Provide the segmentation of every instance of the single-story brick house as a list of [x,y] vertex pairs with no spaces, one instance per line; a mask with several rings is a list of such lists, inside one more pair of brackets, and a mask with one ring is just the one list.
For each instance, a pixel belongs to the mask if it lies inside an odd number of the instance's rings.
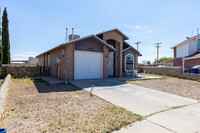
[[184,68],[190,68],[196,65],[200,65],[200,34],[198,34],[190,38],[188,38],[182,42],[170,48],[174,50],[174,66],[181,66],[181,68],[184,64]]
[[115,29],[107,31],[95,35],[91,35],[81,38],[77,35],[70,35],[72,38],[72,40],[46,51],[46,52],[40,54],[35,58],[38,58],[38,65],[41,66],[41,74],[47,74],[60,79],[65,80],[88,79],[103,78],[107,78],[111,76],[117,77],[121,77],[127,73],[131,73],[137,68],[138,56],[141,56],[141,54],[129,44],[124,41],[130,39],[118,29]]

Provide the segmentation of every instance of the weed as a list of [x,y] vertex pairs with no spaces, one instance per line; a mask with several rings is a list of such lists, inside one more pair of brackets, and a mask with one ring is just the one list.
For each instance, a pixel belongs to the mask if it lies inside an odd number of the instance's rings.
[[188,105],[179,105],[181,106],[176,106],[169,108],[172,109],[176,109],[181,108],[186,106]]
[[46,133],[48,130],[47,126],[46,128],[45,126],[42,131],[44,133]]
[[23,116],[25,120],[26,119],[28,118],[28,115],[25,115]]

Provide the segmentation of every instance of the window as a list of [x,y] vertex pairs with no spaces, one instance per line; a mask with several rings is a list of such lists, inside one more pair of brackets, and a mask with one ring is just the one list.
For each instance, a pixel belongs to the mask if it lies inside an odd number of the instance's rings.
[[125,71],[133,71],[134,69],[134,60],[133,55],[129,54],[125,56]]
[[64,47],[62,50],[62,57],[64,57]]
[[48,67],[50,67],[50,55],[48,54],[47,58],[48,58],[47,62],[48,60]]
[[197,50],[200,50],[200,39],[198,39],[197,44]]

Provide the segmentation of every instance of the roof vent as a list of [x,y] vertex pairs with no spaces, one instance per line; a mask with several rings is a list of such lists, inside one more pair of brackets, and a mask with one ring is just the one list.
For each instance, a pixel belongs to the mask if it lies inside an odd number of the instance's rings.
[[190,37],[186,37],[187,40],[191,38]]

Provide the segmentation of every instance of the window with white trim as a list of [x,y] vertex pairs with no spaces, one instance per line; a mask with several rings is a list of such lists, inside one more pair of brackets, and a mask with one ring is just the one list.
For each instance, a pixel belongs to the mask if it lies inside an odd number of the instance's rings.
[[125,57],[125,71],[133,71],[134,69],[134,59],[132,54],[127,54]]
[[197,50],[200,50],[200,39],[198,39],[197,44]]

